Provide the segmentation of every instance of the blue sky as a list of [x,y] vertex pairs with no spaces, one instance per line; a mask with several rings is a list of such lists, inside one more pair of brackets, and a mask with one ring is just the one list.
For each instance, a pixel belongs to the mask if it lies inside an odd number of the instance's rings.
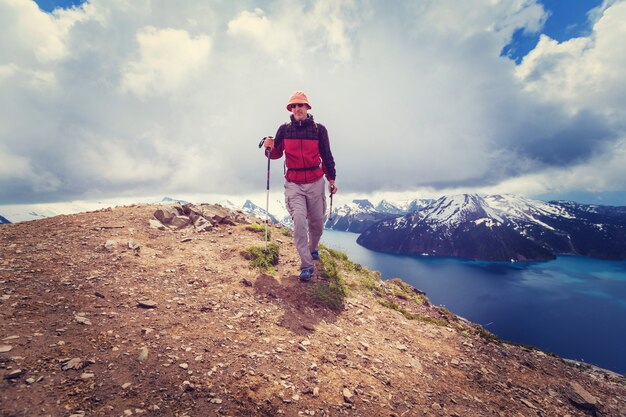
[[519,63],[524,56],[530,51],[535,48],[539,40],[540,33],[550,36],[551,38],[561,42],[583,35],[588,35],[591,30],[591,23],[587,15],[589,11],[594,9],[602,4],[602,0],[578,0],[574,1],[566,0],[541,0],[540,2],[549,14],[545,23],[540,32],[527,33],[522,29],[517,30],[514,34],[512,42],[503,49],[503,55],[508,56]]
[[[256,146],[261,137],[272,134],[289,117],[283,106],[292,91],[307,91],[315,118],[329,129],[342,198],[407,198],[466,192],[511,193],[548,198],[576,198],[604,204],[626,204],[626,73],[625,30],[626,0],[492,2],[488,0],[372,2],[353,0],[210,2],[195,0],[180,2],[111,2],[104,0],[49,2],[16,2],[0,0],[0,24],[5,28],[0,43],[0,116],[0,204],[157,195],[174,196],[208,194],[251,196],[264,190],[264,163]],[[275,162],[271,179],[279,193],[283,166]]]

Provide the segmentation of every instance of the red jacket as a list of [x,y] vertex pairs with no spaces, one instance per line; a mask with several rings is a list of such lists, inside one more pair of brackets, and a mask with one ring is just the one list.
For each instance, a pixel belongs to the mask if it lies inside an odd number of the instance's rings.
[[334,180],[336,175],[334,159],[330,147],[327,129],[321,124],[314,122],[313,116],[309,114],[307,119],[297,122],[291,115],[291,122],[281,125],[276,134],[274,147],[270,154],[270,159],[280,159],[285,153],[287,170],[285,176],[287,181],[301,184],[315,182],[325,174],[328,180]]

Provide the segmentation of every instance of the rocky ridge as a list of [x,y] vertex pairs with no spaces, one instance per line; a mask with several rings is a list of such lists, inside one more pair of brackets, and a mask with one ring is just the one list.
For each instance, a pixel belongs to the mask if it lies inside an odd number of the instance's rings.
[[319,264],[312,284],[301,284],[297,278],[298,261],[292,239],[273,226],[271,240],[280,247],[280,261],[273,273],[261,273],[240,254],[247,246],[263,244],[263,235],[248,226],[261,220],[217,206],[144,206],[123,207],[0,226],[0,416],[188,416],[211,415],[238,416],[593,416],[624,416],[626,408],[625,377],[583,364],[574,363],[525,347],[502,343],[480,328],[428,302],[425,295],[398,280],[381,282],[376,274],[329,252],[349,290],[342,309],[331,310],[313,296],[315,285],[326,281]]

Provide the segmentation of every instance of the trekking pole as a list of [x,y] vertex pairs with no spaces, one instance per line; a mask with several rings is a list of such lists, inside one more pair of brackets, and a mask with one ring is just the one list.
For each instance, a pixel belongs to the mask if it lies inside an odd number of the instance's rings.
[[332,211],[333,199],[333,195],[334,195],[332,191],[335,188],[334,185],[331,185],[330,202],[329,218],[328,221],[331,221],[332,219]]
[[[265,152],[267,156],[267,172],[266,191],[267,189],[266,198],[266,208],[265,231],[265,249],[264,251],[267,255],[268,249],[267,250],[268,243],[268,234],[269,212],[269,202],[270,180],[270,149],[266,147]],[[265,139],[264,137],[259,144],[259,149],[263,146]]]

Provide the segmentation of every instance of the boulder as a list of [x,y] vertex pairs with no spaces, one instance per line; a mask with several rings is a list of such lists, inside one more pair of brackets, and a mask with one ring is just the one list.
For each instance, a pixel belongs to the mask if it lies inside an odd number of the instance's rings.
[[174,218],[181,213],[174,207],[163,207],[156,210],[153,216],[163,224],[167,224],[171,223]]
[[172,219],[170,223],[169,223],[172,228],[179,229],[184,228],[192,224],[192,223],[191,219],[187,216],[181,215],[177,215]]
[[592,410],[596,409],[597,405],[597,399],[591,394],[587,391],[579,384],[575,382],[570,381],[568,384],[568,397],[571,402],[576,406],[583,409]]

